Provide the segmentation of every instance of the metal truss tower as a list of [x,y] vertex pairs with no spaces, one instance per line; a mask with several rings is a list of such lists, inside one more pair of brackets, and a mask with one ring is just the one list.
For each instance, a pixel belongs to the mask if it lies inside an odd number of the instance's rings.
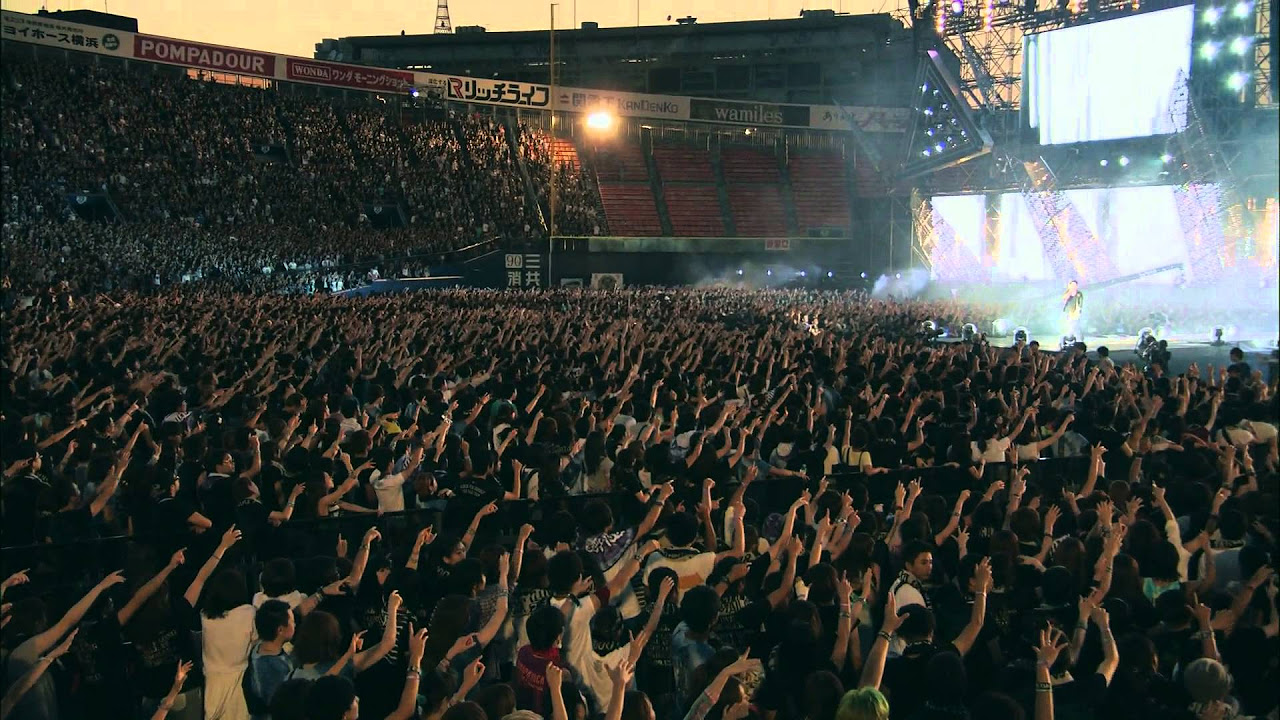
[[436,16],[434,26],[434,34],[447,34],[452,32],[449,10],[447,0],[437,0]]

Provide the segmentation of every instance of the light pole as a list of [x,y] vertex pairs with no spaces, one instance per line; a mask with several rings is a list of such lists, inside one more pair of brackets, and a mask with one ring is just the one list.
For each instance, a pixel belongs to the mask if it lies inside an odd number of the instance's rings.
[[[547,258],[548,282],[549,286],[554,282],[552,269],[553,265],[556,201],[556,164],[553,152],[549,170],[549,184],[548,253]],[[555,24],[555,13],[558,3],[550,3],[549,62],[550,107],[550,132],[554,143],[556,118],[555,108],[556,100]]]

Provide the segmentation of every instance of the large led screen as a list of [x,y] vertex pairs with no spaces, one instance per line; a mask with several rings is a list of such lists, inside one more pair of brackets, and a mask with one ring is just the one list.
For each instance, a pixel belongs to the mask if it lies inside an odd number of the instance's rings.
[[1190,73],[1194,6],[1185,6],[1025,36],[1024,41],[1024,105],[1030,126],[1038,130],[1041,144],[1063,144],[1148,136],[1174,133],[1186,128],[1186,105],[1175,100]]

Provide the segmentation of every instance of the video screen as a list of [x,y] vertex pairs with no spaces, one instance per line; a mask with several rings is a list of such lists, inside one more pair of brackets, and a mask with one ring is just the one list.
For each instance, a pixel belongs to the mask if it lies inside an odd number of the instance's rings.
[[1197,270],[1210,260],[1218,263],[1220,252],[1205,252],[1211,244],[1221,248],[1226,241],[1220,227],[1205,223],[1203,217],[1216,216],[1217,186],[1162,186],[1069,190],[1061,193],[1066,206],[1049,208],[1035,204],[1038,196],[1021,194],[936,196],[930,199],[933,275],[942,282],[1021,283],[1056,280],[1050,252],[1091,253],[1092,257],[1072,259],[1103,271],[1087,280],[1098,282],[1178,265],[1180,270],[1163,272],[1143,278],[1144,283],[1172,284],[1197,279]]
[[1039,131],[1040,144],[1064,144],[1172,134],[1186,128],[1186,104],[1174,102],[1180,86],[1190,76],[1194,6],[1186,6],[1024,36],[1024,108],[1029,126]]

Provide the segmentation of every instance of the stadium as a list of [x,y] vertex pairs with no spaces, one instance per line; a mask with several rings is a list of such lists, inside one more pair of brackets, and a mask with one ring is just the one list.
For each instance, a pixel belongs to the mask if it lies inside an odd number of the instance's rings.
[[1271,0],[932,0],[869,15],[811,8],[792,18],[703,23],[691,16],[611,28],[551,9],[549,27],[511,31],[452,26],[441,0],[434,33],[318,37],[312,58],[148,33],[145,18],[85,10],[0,12],[2,398],[0,404],[4,698],[0,718],[586,720],[875,720],[1280,717],[1277,587],[1280,288],[1280,138]]

